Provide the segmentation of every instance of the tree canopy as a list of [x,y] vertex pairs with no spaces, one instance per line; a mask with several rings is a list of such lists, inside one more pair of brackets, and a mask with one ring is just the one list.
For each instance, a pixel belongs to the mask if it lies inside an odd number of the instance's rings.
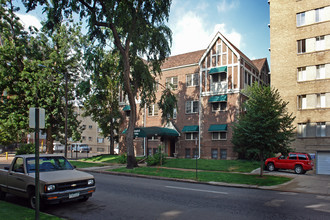
[[235,151],[239,153],[240,156],[249,157],[256,155],[258,155],[261,162],[261,171],[260,175],[262,176],[263,170],[263,164],[264,156],[279,152],[286,153],[290,150],[290,144],[293,140],[294,133],[293,132],[294,128],[293,123],[294,117],[287,112],[287,103],[282,100],[279,93],[276,89],[269,86],[260,85],[256,82],[250,87],[244,91],[248,98],[248,99],[243,105],[244,110],[239,116],[237,121],[233,127],[233,135],[232,142],[235,146]]
[[78,27],[74,26],[58,25],[55,32],[51,34],[39,31],[31,26],[29,32],[25,31],[18,18],[14,13],[18,10],[9,0],[1,2],[0,36],[1,40],[0,51],[0,93],[2,94],[0,104],[0,130],[1,134],[0,141],[1,144],[9,144],[15,142],[24,142],[26,136],[30,131],[28,127],[29,111],[29,107],[43,107],[46,111],[47,152],[52,154],[53,148],[53,141],[55,137],[60,140],[64,130],[64,117],[65,105],[63,100],[64,94],[64,73],[67,72],[70,79],[68,96],[69,102],[68,115],[70,127],[68,132],[71,137],[76,135],[79,139],[79,132],[77,129],[79,124],[73,111],[73,103],[69,100],[74,100],[73,87],[74,87],[73,80],[77,72],[81,55],[79,51],[80,31]]
[[[120,77],[123,89],[127,96],[131,108],[130,117],[126,138],[127,156],[127,168],[132,168],[137,165],[136,162],[133,143],[133,131],[137,120],[135,99],[138,93],[142,101],[141,105],[145,103],[151,103],[155,98],[153,87],[155,82],[155,76],[161,73],[161,65],[165,58],[169,56],[170,52],[171,32],[164,22],[168,20],[170,10],[171,0],[129,0],[125,1],[113,0],[80,0],[54,1],[52,6],[49,6],[47,1],[41,0],[23,0],[28,10],[33,10],[39,3],[47,7],[52,9],[48,11],[48,28],[52,28],[64,18],[71,16],[73,12],[77,13],[81,18],[86,19],[88,26],[88,34],[91,40],[95,39],[99,42],[100,46],[105,45],[111,34],[113,40],[111,43],[118,52],[120,59]],[[145,56],[146,62],[140,58]]]

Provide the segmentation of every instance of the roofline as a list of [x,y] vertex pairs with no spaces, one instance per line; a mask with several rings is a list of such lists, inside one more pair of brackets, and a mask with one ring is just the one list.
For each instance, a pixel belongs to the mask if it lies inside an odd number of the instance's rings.
[[193,63],[191,64],[190,64],[179,66],[172,67],[164,69],[160,69],[163,71],[175,70],[176,69],[187,67],[198,65],[200,64],[198,63]]

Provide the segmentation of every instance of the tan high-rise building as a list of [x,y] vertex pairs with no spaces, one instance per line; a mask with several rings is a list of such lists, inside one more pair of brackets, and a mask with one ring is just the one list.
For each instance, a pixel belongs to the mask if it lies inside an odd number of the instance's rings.
[[271,78],[272,86],[279,90],[282,99],[289,102],[288,111],[293,113],[296,118],[294,122],[297,134],[296,139],[292,146],[295,150],[310,153],[313,157],[315,154],[315,165],[316,173],[321,174],[330,174],[330,0],[270,0],[270,39],[271,61]]

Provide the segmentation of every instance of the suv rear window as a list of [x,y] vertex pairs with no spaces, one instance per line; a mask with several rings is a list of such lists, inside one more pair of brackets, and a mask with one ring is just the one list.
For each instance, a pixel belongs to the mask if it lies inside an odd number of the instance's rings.
[[299,160],[307,160],[307,159],[306,155],[302,154],[299,154],[298,157]]

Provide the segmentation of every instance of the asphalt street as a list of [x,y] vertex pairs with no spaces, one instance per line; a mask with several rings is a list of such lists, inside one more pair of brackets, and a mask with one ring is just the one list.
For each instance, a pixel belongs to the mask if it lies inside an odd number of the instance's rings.
[[97,190],[91,199],[84,203],[78,202],[61,204],[48,207],[45,212],[68,219],[139,219],[233,219],[330,219],[330,197],[322,195],[298,193],[282,192],[269,190],[238,188],[179,182],[150,179],[94,173],[96,181]]

